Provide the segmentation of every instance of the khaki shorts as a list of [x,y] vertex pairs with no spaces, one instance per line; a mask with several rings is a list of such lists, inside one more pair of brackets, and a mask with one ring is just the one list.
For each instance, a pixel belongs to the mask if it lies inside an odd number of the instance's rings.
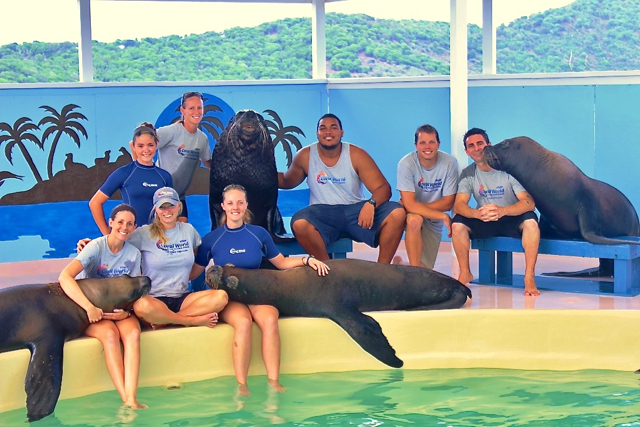
[[422,248],[421,261],[427,268],[432,269],[434,268],[436,259],[438,252],[442,236],[442,233],[437,233],[435,232],[425,224],[423,223],[421,230],[422,241],[423,245]]

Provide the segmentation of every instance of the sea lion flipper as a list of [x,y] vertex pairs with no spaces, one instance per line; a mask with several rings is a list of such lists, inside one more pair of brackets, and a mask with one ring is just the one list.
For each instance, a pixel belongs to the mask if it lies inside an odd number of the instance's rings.
[[366,351],[383,363],[395,368],[401,368],[404,362],[396,356],[396,352],[391,346],[384,334],[378,322],[369,316],[362,313],[354,309],[347,309],[334,314],[329,317],[340,326]]
[[49,415],[54,411],[60,392],[62,379],[64,335],[60,332],[57,336],[49,336],[42,339],[33,345],[31,352],[32,353],[25,380],[25,389],[27,396],[27,417],[30,422],[36,421]]
[[600,227],[598,221],[588,209],[581,208],[578,213],[578,218],[580,229],[580,233],[585,240],[593,244],[640,244],[640,239],[631,237],[630,235],[628,239],[606,237],[597,231]]
[[295,237],[288,235],[286,230],[284,226],[284,222],[281,214],[277,205],[273,205],[269,210],[267,214],[267,228],[270,234],[273,238],[275,243],[283,243],[295,241]]

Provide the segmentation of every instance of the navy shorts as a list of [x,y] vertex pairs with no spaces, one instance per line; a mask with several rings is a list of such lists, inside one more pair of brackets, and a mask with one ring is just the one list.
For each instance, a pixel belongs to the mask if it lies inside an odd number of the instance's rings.
[[188,295],[190,295],[190,291],[178,297],[172,297],[162,296],[154,297],[164,303],[172,312],[176,313],[180,311],[182,304]]
[[379,235],[378,231],[385,218],[395,209],[403,209],[399,203],[390,201],[386,202],[375,209],[374,223],[371,229],[366,229],[358,225],[358,219],[360,212],[366,200],[352,205],[333,205],[319,204],[311,205],[295,213],[291,220],[291,224],[298,220],[302,219],[307,221],[315,227],[321,235],[326,246],[344,236],[348,237],[355,241],[365,243],[372,247],[377,247],[379,243]]
[[522,232],[519,226],[526,220],[533,219],[538,221],[537,215],[533,212],[527,212],[518,216],[504,216],[496,221],[485,222],[481,220],[473,218],[469,218],[459,215],[454,216],[451,223],[461,223],[467,226],[470,230],[470,238],[476,238],[477,239],[500,236],[518,238],[522,238]]
[[183,217],[188,218],[188,210],[186,200],[186,196],[184,199],[180,199],[180,201],[182,205],[182,210],[180,214],[179,213],[179,217]]

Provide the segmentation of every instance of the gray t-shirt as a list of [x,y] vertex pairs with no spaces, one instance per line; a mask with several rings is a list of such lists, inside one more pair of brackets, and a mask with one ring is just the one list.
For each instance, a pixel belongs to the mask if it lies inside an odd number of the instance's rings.
[[195,134],[190,134],[179,121],[173,124],[159,128],[157,132],[159,140],[158,147],[158,155],[157,166],[169,172],[172,176],[174,188],[182,199],[189,187],[196,169],[199,165],[200,161],[207,161],[211,159],[211,154],[207,136],[198,128]]
[[116,254],[112,253],[108,246],[107,236],[103,236],[89,242],[83,250],[78,254],[76,258],[83,266],[83,270],[77,277],[78,279],[83,278],[100,278],[117,277],[126,274],[133,277],[141,275],[141,252],[134,246],[125,241],[123,248]]
[[495,204],[502,207],[513,205],[520,200],[515,195],[526,190],[522,186],[515,178],[503,171],[493,170],[489,172],[485,172],[478,169],[475,163],[465,168],[461,173],[458,188],[458,193],[472,194],[477,203],[478,208],[488,204]]
[[[452,156],[443,152],[438,151],[437,161],[434,167],[429,170],[423,167],[419,162],[418,153],[415,151],[406,155],[399,161],[397,169],[397,184],[396,189],[399,191],[414,192],[416,201],[420,203],[430,203],[440,200],[445,196],[456,194],[458,186],[458,165],[456,159]],[[443,222],[438,220],[432,220],[424,218],[424,224],[437,233],[442,233]]]
[[151,296],[159,296],[178,297],[187,292],[190,272],[195,259],[194,250],[201,245],[201,237],[191,224],[178,222],[174,228],[165,232],[168,242],[164,245],[158,239],[152,240],[150,233],[150,225],[145,225],[135,230],[127,241],[138,248],[142,254],[142,261],[141,265],[142,273],[151,279]]

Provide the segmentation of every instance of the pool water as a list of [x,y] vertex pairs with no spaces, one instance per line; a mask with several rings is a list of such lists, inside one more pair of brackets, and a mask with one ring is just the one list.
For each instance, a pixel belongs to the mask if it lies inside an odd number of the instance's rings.
[[[563,426],[640,426],[640,376],[631,373],[611,371],[580,371],[568,372],[485,369],[441,369],[427,370],[364,371],[344,373],[324,373],[305,375],[283,375],[281,381],[289,390],[285,393],[276,393],[270,390],[264,377],[251,377],[249,384],[253,395],[247,398],[235,396],[236,383],[232,376],[185,384],[178,390],[168,390],[162,386],[139,389],[139,401],[150,405],[148,410],[136,411],[120,408],[118,394],[113,391],[58,402],[55,414],[34,424],[38,427],[55,426],[250,426],[282,425],[287,426]],[[24,425],[25,409],[0,414],[0,425]]]

